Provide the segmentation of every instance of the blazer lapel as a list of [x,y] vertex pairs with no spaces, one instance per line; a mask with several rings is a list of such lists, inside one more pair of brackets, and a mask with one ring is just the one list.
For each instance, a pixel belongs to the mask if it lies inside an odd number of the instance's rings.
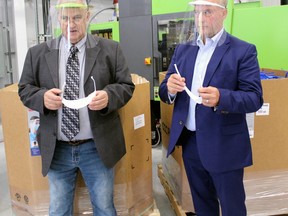
[[59,77],[58,70],[59,53],[57,49],[53,49],[45,55],[45,56],[49,70],[51,74],[54,84],[58,89],[59,87]]
[[97,46],[99,39],[92,36],[92,35],[89,34],[87,35],[86,54],[85,70],[84,75],[84,85],[88,79],[89,78],[93,68],[95,68],[96,60],[98,55],[100,51],[101,50],[99,46]]
[[221,40],[224,40],[222,45],[217,45],[213,54],[208,64],[205,77],[203,83],[203,87],[205,87],[209,86],[209,83],[219,64],[224,55],[229,47],[229,41],[227,32],[224,31],[223,35],[221,36],[220,41],[221,43]]
[[96,47],[94,48],[87,48],[86,51],[86,60],[85,64],[84,81],[84,85],[88,79],[89,78],[92,71],[94,64],[95,66],[96,59],[100,50],[100,48]]
[[186,79],[186,85],[189,90],[191,90],[192,82],[194,71],[194,67],[197,55],[199,48],[198,46],[191,46],[191,50],[185,58],[187,59],[185,66],[182,68],[185,68],[184,75]]

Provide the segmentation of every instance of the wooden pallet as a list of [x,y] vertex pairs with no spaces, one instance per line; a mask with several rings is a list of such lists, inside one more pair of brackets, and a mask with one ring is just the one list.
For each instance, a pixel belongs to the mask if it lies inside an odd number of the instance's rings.
[[160,216],[160,213],[157,207],[155,200],[154,199],[153,212],[150,213],[149,216]]
[[[185,212],[182,208],[180,204],[178,202],[163,172],[162,166],[160,163],[158,166],[158,176],[162,185],[163,185],[164,189],[164,190],[170,201],[170,203],[177,216],[189,216],[196,215],[196,214],[189,212]],[[288,216],[288,214],[282,214],[280,215],[269,215],[272,216]]]
[[136,215],[139,216],[160,216],[160,213],[157,207],[155,200],[153,200],[153,205],[152,205],[147,209],[143,212]]
[[160,164],[158,164],[158,176],[162,185],[163,185],[164,190],[169,200],[171,205],[177,216],[187,216],[197,215],[191,212],[185,212],[182,208],[180,204],[178,202],[165,176],[163,172],[162,165]]

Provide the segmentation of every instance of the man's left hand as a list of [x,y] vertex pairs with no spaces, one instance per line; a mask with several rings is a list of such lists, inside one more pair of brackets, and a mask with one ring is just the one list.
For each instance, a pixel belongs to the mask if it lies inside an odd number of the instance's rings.
[[108,95],[106,91],[102,90],[98,91],[97,91],[95,96],[93,98],[89,105],[88,104],[89,109],[94,110],[101,110],[105,108],[106,106],[107,108],[108,102]]
[[210,86],[208,87],[202,87],[198,89],[199,94],[202,98],[202,104],[205,106],[212,107],[216,107],[218,105],[220,96],[219,90],[217,88]]

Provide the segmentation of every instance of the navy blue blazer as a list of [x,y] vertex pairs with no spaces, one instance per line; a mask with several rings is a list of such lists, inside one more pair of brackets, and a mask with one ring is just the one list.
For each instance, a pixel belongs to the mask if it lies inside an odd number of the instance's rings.
[[[202,87],[212,86],[218,88],[220,95],[219,103],[216,112],[212,107],[207,107],[201,104],[196,104],[196,138],[198,145],[199,156],[205,168],[211,172],[223,172],[237,169],[252,165],[252,153],[251,146],[246,119],[246,113],[251,113],[256,111],[263,105],[262,89],[256,47],[253,45],[238,39],[224,31],[220,40],[224,41],[222,45],[217,46],[208,64],[206,73]],[[176,63],[181,74],[186,80],[186,86],[191,89],[191,85],[194,71],[194,66],[198,50],[198,46],[184,44],[180,44],[175,50],[172,60],[165,78],[159,88],[159,94],[162,101],[169,104],[167,85],[167,80],[171,74],[176,73],[174,65]],[[181,145],[178,141],[185,124],[187,118],[190,98],[185,91],[177,94],[174,104],[174,108],[167,156],[172,153],[176,145]]]

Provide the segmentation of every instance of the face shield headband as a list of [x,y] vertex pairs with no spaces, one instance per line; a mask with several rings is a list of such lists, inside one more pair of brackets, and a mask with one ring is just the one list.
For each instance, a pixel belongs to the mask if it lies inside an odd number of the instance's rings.
[[57,9],[68,8],[79,8],[83,9],[88,8],[88,5],[84,3],[83,5],[83,3],[71,2],[67,2],[65,3],[58,4],[54,7]]
[[219,7],[223,9],[225,9],[227,8],[222,5],[215,3],[203,0],[196,0],[198,1],[190,2],[189,5],[201,5],[214,6]]

